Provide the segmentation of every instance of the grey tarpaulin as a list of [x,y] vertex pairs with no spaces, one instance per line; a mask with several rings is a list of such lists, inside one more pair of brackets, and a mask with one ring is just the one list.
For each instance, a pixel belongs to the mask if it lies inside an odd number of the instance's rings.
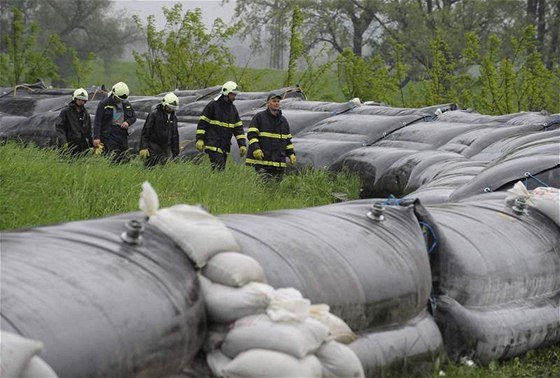
[[436,318],[444,336],[444,342],[449,355],[455,358],[465,354],[486,363],[495,358],[507,358],[560,340],[560,243],[558,226],[543,214],[530,207],[522,214],[515,213],[503,199],[481,200],[462,203],[426,206],[437,229],[438,244],[432,255],[432,272],[434,279],[434,290],[437,294],[436,301]]
[[385,222],[375,222],[365,216],[371,208],[373,201],[356,201],[301,210],[279,211],[257,215],[223,215],[219,217],[232,232],[244,253],[256,259],[264,269],[268,282],[275,288],[294,287],[313,303],[327,303],[331,308],[331,312],[345,320],[354,331],[406,321],[418,314],[427,304],[431,286],[431,277],[428,258],[422,231],[414,214],[414,206],[388,206],[385,212]]
[[437,363],[443,361],[444,352],[442,338],[439,330],[433,319],[427,312],[423,311],[411,320],[402,324],[387,326],[363,332],[359,335],[359,339],[348,345],[358,356],[362,363],[366,376],[371,377],[383,376],[383,374],[389,371],[393,374],[399,373],[405,376],[429,374]]
[[189,259],[175,244],[148,225],[144,235],[144,245],[133,247],[122,242],[120,235],[125,229],[125,220],[141,218],[140,212],[96,220],[70,223],[1,233],[2,246],[1,329],[43,342],[44,348],[41,357],[62,377],[101,376],[110,377],[125,376],[165,376],[177,373],[182,366],[188,366],[204,340],[206,329],[203,299],[199,296],[199,286],[196,274]]

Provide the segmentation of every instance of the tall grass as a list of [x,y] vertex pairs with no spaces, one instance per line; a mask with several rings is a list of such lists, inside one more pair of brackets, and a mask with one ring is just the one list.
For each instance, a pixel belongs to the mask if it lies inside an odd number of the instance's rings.
[[0,229],[8,229],[92,218],[139,210],[138,204],[142,181],[149,181],[159,195],[161,208],[181,203],[204,204],[213,214],[228,213],[251,213],[290,208],[300,208],[331,203],[334,199],[333,192],[344,192],[351,198],[358,198],[359,183],[357,178],[345,174],[331,177],[325,172],[307,170],[288,175],[279,183],[265,183],[256,174],[253,169],[239,163],[229,162],[224,172],[212,172],[206,158],[199,164],[179,162],[146,169],[140,160],[135,159],[129,164],[115,165],[103,157],[88,156],[78,159],[60,155],[54,150],[23,147],[12,143],[0,147]]
[[[181,203],[204,204],[213,214],[234,213],[253,213],[279,209],[300,208],[327,204],[334,201],[333,192],[347,193],[349,199],[357,199],[359,183],[356,177],[343,174],[333,178],[325,172],[307,170],[288,175],[280,184],[267,184],[260,180],[252,169],[241,164],[229,162],[225,172],[213,172],[207,162],[197,164],[181,162],[146,170],[138,159],[124,165],[113,165],[107,158],[89,157],[75,159],[60,155],[54,150],[23,147],[12,142],[0,147],[0,230],[10,230],[18,228],[107,216],[137,210],[142,181],[148,180],[158,193],[162,208]],[[548,348],[531,351],[524,356],[500,363],[492,363],[486,367],[469,367],[452,363],[446,363],[432,373],[430,377],[476,378],[545,377],[560,377],[560,346],[556,345]]]

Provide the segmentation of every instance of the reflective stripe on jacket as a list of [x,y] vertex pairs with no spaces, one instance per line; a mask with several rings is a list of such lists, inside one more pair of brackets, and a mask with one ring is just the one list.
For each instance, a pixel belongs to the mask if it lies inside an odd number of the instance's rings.
[[237,110],[233,103],[226,101],[226,97],[222,95],[218,100],[213,100],[208,103],[204,109],[197,126],[196,137],[197,141],[201,139],[205,142],[205,149],[221,153],[229,153],[231,146],[231,139],[234,135],[239,146],[246,146],[246,139],[243,128],[243,124],[240,118]]
[[[282,114],[280,110],[276,116],[268,109],[267,109],[256,114],[253,118],[248,129],[247,137],[249,141],[249,148],[246,163],[253,165],[258,165],[280,167],[286,167],[286,157],[295,154],[293,145],[291,139],[292,137],[287,119]],[[259,160],[255,159],[253,154],[256,149],[261,149],[264,154],[264,160]]]

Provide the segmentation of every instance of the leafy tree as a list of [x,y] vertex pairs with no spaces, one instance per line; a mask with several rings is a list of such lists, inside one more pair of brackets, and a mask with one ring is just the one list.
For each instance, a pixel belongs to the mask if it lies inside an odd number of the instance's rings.
[[215,19],[211,30],[207,33],[202,18],[201,9],[189,10],[182,15],[182,4],[177,4],[170,8],[163,8],[166,20],[166,24],[163,30],[156,30],[154,16],[148,17],[146,26],[138,17],[134,17],[135,24],[144,34],[149,49],[144,53],[133,52],[134,57],[139,66],[137,73],[144,92],[155,93],[181,88],[200,88],[222,83],[225,79],[228,67],[233,65],[234,58],[229,49],[225,47],[225,43],[243,26],[239,23],[229,27],[219,18]]
[[40,79],[55,79],[59,77],[57,67],[54,62],[56,56],[65,52],[66,48],[61,42],[57,35],[52,35],[47,44],[42,50],[37,50],[37,36],[40,30],[38,24],[33,22],[28,25],[24,24],[24,14],[17,8],[13,8],[12,13],[12,20],[8,34],[3,35],[3,42],[6,47],[6,53],[0,53],[0,82],[5,85],[16,85],[26,82],[30,83],[35,82]]
[[[1,0],[0,5],[1,14],[0,19],[1,30],[9,30],[4,27],[10,23],[5,16],[5,9],[6,4],[19,9],[23,14],[24,24],[29,24],[32,20],[40,26],[37,36],[37,42],[40,46],[47,45],[52,35],[57,35],[60,41],[69,48],[63,54],[58,54],[55,61],[59,68],[60,80],[56,80],[56,85],[66,85],[68,81],[75,80],[74,55],[81,60],[88,60],[92,53],[102,59],[107,73],[110,73],[111,62],[120,57],[127,46],[138,40],[138,35],[134,24],[124,11],[116,13],[112,10],[113,4],[110,0]],[[0,43],[0,51],[4,51],[6,46]]]

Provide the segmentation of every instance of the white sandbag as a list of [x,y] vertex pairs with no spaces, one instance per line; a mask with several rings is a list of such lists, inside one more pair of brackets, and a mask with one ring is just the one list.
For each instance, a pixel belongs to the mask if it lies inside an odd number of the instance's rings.
[[265,314],[248,316],[237,321],[235,323],[223,342],[221,348],[226,355],[233,358],[243,351],[258,348],[279,351],[300,358],[315,352],[328,336],[328,328],[318,321],[309,317],[302,322],[297,321],[283,322],[276,322],[272,320]]
[[531,196],[531,202],[533,206],[552,220],[560,227],[560,193],[559,189],[550,187],[538,187],[533,190]]
[[524,199],[527,204],[535,208],[541,212],[560,226],[560,194],[559,189],[551,187],[539,187],[529,192],[522,181],[518,181],[512,188],[508,190],[509,194],[505,201],[511,201],[520,198]]
[[229,323],[248,315],[260,313],[264,313],[268,305],[270,296],[274,293],[274,288],[266,284],[255,282],[249,283],[239,288],[214,283],[203,276],[199,274],[199,277],[209,320],[213,322],[224,323]]
[[0,371],[2,377],[21,377],[23,373],[27,368],[30,362],[34,356],[41,352],[43,345],[40,341],[29,339],[16,334],[4,331],[0,331],[1,344],[0,353]]
[[345,344],[349,344],[358,339],[358,337],[342,319],[329,312],[330,308],[327,304],[317,304],[315,305],[311,305],[309,311],[309,316],[319,321],[329,328],[329,336],[328,340],[333,340]]
[[23,378],[55,378],[58,376],[53,369],[44,360],[37,356],[33,356],[29,363],[22,373],[20,377]]
[[240,248],[229,229],[216,217],[210,214],[199,206],[183,205],[177,205],[169,208],[165,208],[157,211],[157,213],[149,218],[149,223],[153,225],[174,241],[188,256],[198,268],[202,268],[212,256],[220,252],[227,251],[240,251]]
[[265,275],[262,267],[255,259],[245,254],[234,252],[223,252],[217,254],[211,258],[203,269],[202,274],[213,282],[236,287],[240,287],[252,281],[257,282],[266,283]]
[[352,377],[361,378],[365,376],[361,362],[355,353],[347,346],[335,341],[329,341],[325,343],[317,350],[316,355],[321,363],[323,371],[323,377]]
[[223,377],[234,378],[240,378],[251,377],[258,378],[299,377],[322,377],[322,371],[321,365],[316,356],[311,355],[298,359],[290,355],[270,350],[256,349],[251,350],[241,353],[227,365],[223,370]]
[[309,314],[310,300],[303,298],[302,294],[297,290],[293,288],[280,288],[282,289],[277,289],[271,298],[266,311],[268,316],[274,321],[303,321]]
[[206,361],[211,371],[215,377],[223,377],[223,370],[232,360],[228,357],[222,352],[218,349],[206,354]]

